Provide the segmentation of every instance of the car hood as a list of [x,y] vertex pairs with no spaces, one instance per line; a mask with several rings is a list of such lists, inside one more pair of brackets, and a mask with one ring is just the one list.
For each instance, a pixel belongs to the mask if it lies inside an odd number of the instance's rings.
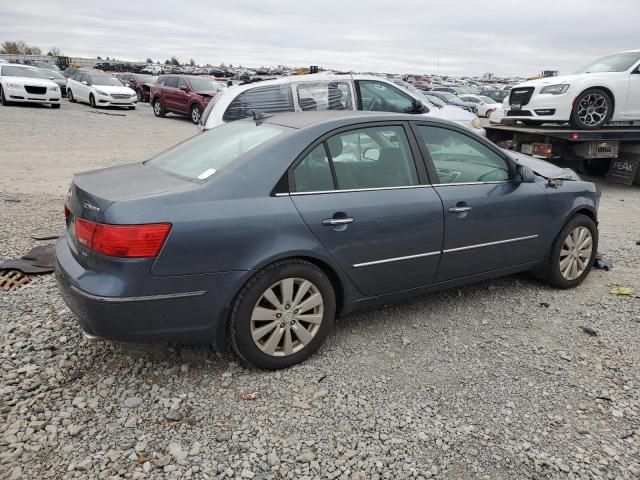
[[474,114],[468,111],[455,106],[447,105],[441,108],[434,107],[429,105],[429,111],[428,115],[439,118],[456,122],[471,122],[475,116]]
[[103,91],[110,94],[128,94],[132,96],[135,95],[135,91],[128,87],[122,86],[110,86],[94,85],[93,88]]
[[14,83],[22,85],[43,86],[58,86],[54,81],[46,79],[33,78],[25,77],[5,77],[7,82]]
[[519,87],[532,86],[540,86],[561,84],[566,83],[570,83],[580,81],[589,77],[593,77],[595,75],[593,74],[578,74],[549,77],[542,78],[521,83],[513,87],[514,89]]
[[214,96],[219,92],[215,91],[198,90],[194,90],[194,93],[199,94],[197,95],[208,96],[213,97]]
[[503,149],[513,160],[532,169],[537,175],[547,178],[551,178],[569,180],[581,180],[579,176],[571,169],[567,168],[561,168],[547,161],[511,150]]

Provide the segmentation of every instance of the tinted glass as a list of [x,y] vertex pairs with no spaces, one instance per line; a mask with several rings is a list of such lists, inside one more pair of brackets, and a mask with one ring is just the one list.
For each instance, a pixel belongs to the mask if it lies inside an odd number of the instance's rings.
[[295,191],[300,192],[322,191],[333,190],[334,186],[329,162],[324,143],[318,146],[311,152],[298,164],[294,170]]
[[461,133],[448,129],[436,127],[418,126],[419,140],[423,141],[428,150],[439,177],[439,183],[456,183],[502,181],[509,180],[510,176],[507,161],[478,141]]
[[178,88],[178,78],[176,77],[167,77],[164,83],[165,86],[168,87],[174,88]]
[[178,88],[187,87],[189,87],[189,83],[183,78],[179,78],[178,81]]
[[203,78],[191,78],[190,82],[193,89],[199,91],[213,91],[215,92],[224,90],[218,82],[211,79]]
[[336,174],[339,189],[381,188],[386,187],[409,186],[418,184],[416,168],[404,129],[399,126],[384,126],[355,130],[342,133],[330,138],[327,142]]
[[218,170],[232,162],[252,149],[283,133],[287,128],[269,124],[264,124],[257,125],[253,122],[237,122],[220,126],[198,135],[158,155],[146,163],[166,171],[185,177],[203,180],[212,176]]
[[412,98],[393,86],[381,82],[371,81],[358,81],[359,85],[362,109],[368,111],[379,111],[403,113],[408,113],[412,112],[414,107]]
[[43,79],[47,78],[41,71],[35,68],[22,67],[16,66],[4,66],[0,67],[1,75],[11,77],[21,77]]
[[624,52],[622,53],[614,54],[601,58],[579,70],[577,73],[617,72],[622,72],[627,70],[640,60],[640,53],[636,52]]
[[273,85],[258,87],[242,92],[233,100],[223,115],[223,121],[230,121],[248,117],[252,115],[250,110],[257,110],[265,113],[286,112],[294,112],[293,98],[290,84],[284,84],[282,85]]
[[340,110],[353,110],[351,91],[348,82],[310,82],[298,84],[296,88],[300,108],[305,111]]

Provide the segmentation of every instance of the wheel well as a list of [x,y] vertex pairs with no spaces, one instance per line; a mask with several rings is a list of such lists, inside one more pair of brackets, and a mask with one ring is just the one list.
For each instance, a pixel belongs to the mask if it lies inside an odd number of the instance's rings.
[[300,256],[279,260],[301,259],[313,264],[322,270],[327,276],[333,285],[336,298],[336,316],[338,316],[343,309],[344,305],[344,298],[345,296],[344,287],[338,275],[330,265],[313,257]]
[[595,87],[590,87],[582,91],[578,96],[582,95],[586,90],[597,89],[601,90],[608,94],[611,99],[612,103],[612,116],[615,111],[615,106],[616,102],[615,97],[613,93],[609,88],[601,86],[593,86]]
[[576,215],[581,214],[586,216],[590,218],[597,224],[597,217],[595,213],[591,210],[586,208],[582,208],[577,210],[576,210],[570,218],[574,217]]

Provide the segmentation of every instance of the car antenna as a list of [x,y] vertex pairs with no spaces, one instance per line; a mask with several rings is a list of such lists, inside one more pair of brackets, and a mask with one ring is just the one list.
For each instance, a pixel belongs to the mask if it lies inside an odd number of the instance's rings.
[[264,119],[272,117],[272,115],[270,114],[265,113],[259,110],[251,110],[251,112],[253,119],[256,123],[256,125],[258,125],[264,121]]

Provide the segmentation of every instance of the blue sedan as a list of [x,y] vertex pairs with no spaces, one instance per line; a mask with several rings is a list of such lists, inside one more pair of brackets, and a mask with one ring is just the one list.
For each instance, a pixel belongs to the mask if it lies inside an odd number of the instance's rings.
[[361,308],[494,277],[529,271],[556,288],[576,287],[588,276],[598,248],[597,210],[599,195],[595,185],[581,180],[574,172],[524,155],[506,151],[454,123],[414,115],[352,112],[316,112],[266,115],[255,112],[255,118],[240,120],[206,131],[145,162],[75,175],[65,204],[66,232],[56,244],[56,272],[62,295],[88,336],[121,341],[146,342],[211,343],[221,350],[231,345],[242,359],[258,368],[279,369],[299,363],[314,353],[331,330],[335,317]]

